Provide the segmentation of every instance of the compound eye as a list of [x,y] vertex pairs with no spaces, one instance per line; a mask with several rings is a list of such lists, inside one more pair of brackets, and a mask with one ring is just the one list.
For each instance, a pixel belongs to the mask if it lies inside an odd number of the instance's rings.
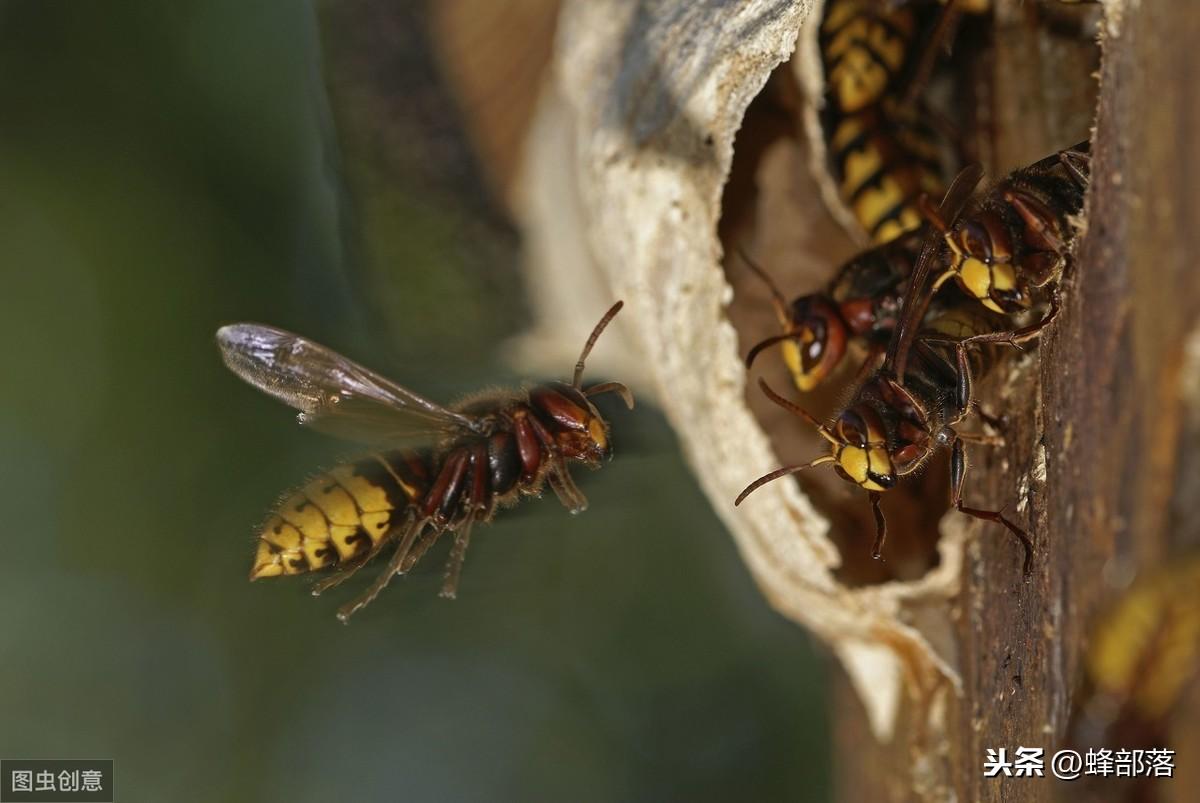
[[828,311],[820,296],[806,296],[798,299],[794,302],[792,310],[792,321],[800,335],[799,342],[801,357],[804,370],[810,372],[816,368],[824,357],[828,335]]
[[839,418],[836,424],[838,439],[847,444],[862,448],[867,445],[867,428],[860,416],[850,411],[846,411]]
[[580,409],[587,410],[592,407],[586,396],[578,389],[561,381],[552,383],[555,390],[560,394],[571,400]]
[[574,388],[557,383],[535,387],[529,393],[530,400],[535,408],[547,415],[563,430],[582,432],[586,431],[589,423],[594,417],[590,403]]
[[820,295],[808,295],[795,300],[790,311],[788,325],[794,332],[784,346],[784,355],[797,386],[804,391],[811,390],[835,369],[845,352],[846,344],[845,324],[840,320],[837,308],[828,298]]
[[992,255],[991,239],[986,229],[974,221],[967,220],[961,222],[958,237],[963,249],[964,253],[982,260],[986,262],[990,260]]
[[826,328],[823,321],[811,321],[806,325],[805,330],[803,352],[805,367],[810,370],[820,362],[824,354],[827,336]]

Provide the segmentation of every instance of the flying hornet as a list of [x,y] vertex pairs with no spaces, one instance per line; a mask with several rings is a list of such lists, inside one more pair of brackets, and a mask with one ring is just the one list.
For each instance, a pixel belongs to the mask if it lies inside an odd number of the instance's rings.
[[225,364],[242,380],[299,411],[298,418],[302,425],[378,447],[377,451],[318,476],[284,498],[260,530],[250,580],[333,568],[337,571],[314,585],[314,596],[340,584],[387,549],[392,552],[384,568],[364,594],[339,609],[338,618],[343,622],[378,596],[394,575],[407,573],[443,535],[454,534],[440,596],[454,598],[473,525],[490,521],[498,510],[550,487],[571,513],[583,512],[588,502],[569,474],[571,464],[597,468],[612,458],[610,427],[590,399],[614,391],[633,409],[633,397],[621,382],[606,382],[583,388],[584,363],[602,332],[623,305],[618,301],[595,326],[581,353],[571,383],[551,382],[528,389],[486,392],[445,408],[309,340],[273,327],[248,322],[220,328],[216,337]]

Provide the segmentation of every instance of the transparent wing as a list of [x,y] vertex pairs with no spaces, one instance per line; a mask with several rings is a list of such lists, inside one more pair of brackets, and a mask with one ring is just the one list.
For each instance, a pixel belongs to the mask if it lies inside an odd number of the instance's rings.
[[281,329],[258,324],[243,323],[221,327],[216,336],[225,364],[242,380],[299,411],[300,423],[330,434],[372,444],[421,442],[455,431],[475,431],[478,419],[443,407],[372,372],[329,349]]
[[[941,248],[942,237],[934,226],[927,225],[923,246],[909,280],[909,284],[902,302],[900,318],[892,333],[884,365],[885,369],[893,371],[899,381],[903,384],[908,354],[913,341],[919,331],[921,322],[932,298],[932,293],[927,286],[932,265]],[[970,165],[962,170],[955,178],[937,210],[937,214],[948,223],[953,223],[969,200],[983,174],[979,165]]]

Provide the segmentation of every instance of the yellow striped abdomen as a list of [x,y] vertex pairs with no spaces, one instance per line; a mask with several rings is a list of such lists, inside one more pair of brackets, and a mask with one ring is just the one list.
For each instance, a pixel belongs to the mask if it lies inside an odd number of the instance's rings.
[[938,148],[931,135],[916,125],[907,125],[897,120],[885,104],[839,119],[832,130],[829,142],[831,158],[840,194],[872,241],[879,244],[891,241],[904,232],[917,228],[923,220],[915,202],[923,193],[935,197],[944,192]]
[[890,4],[876,0],[828,0],[818,42],[825,73],[825,107],[821,115],[832,169],[841,198],[873,242],[881,245],[919,226],[923,221],[915,202],[923,193],[938,197],[943,191],[943,153],[938,138],[916,106],[905,98],[921,55],[939,14],[934,6],[910,3]]
[[396,451],[385,455],[372,455],[357,462],[340,466],[311,480],[284,499],[262,528],[250,579],[304,573],[365,556],[379,544],[403,518],[407,507],[424,493],[424,483],[415,477],[405,456]]
[[1200,557],[1192,552],[1141,578],[1107,611],[1094,631],[1086,659],[1089,675],[1098,689],[1135,708],[1145,719],[1158,720],[1170,714],[1187,687],[1200,673]]
[[916,24],[912,11],[904,7],[887,10],[873,0],[829,0],[820,31],[820,48],[825,70],[830,102],[842,114],[854,113],[880,101],[904,69],[910,57],[910,50]]

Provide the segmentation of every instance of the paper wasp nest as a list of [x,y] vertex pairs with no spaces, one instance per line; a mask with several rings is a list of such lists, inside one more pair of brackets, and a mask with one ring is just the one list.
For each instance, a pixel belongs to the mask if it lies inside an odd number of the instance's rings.
[[[764,355],[749,374],[742,360],[752,342],[778,331],[766,289],[729,251],[741,245],[776,269],[786,259],[784,294],[817,288],[856,247],[824,203],[832,195],[810,168],[811,151],[770,137],[773,110],[756,99],[820,85],[813,28],[821,10],[816,0],[567,0],[561,10],[551,74],[531,125],[516,206],[523,217],[537,327],[527,340],[526,362],[553,371],[572,359],[574,346],[609,298],[624,298],[628,308],[616,328],[627,339],[594,355],[593,373],[621,378],[655,397],[676,430],[691,466],[764,594],[775,608],[825,640],[847,669],[879,739],[889,739],[903,693],[919,695],[960,687],[949,604],[959,588],[968,528],[949,518],[938,537],[936,516],[909,526],[928,530],[926,562],[900,580],[845,583],[841,555],[869,551],[873,530],[838,551],[829,521],[792,480],[769,483],[738,509],[732,502],[749,481],[781,465],[814,457],[819,442],[803,423],[765,402],[753,380],[765,375],[775,389],[795,397],[777,355]],[[768,86],[784,73],[792,89]]]

